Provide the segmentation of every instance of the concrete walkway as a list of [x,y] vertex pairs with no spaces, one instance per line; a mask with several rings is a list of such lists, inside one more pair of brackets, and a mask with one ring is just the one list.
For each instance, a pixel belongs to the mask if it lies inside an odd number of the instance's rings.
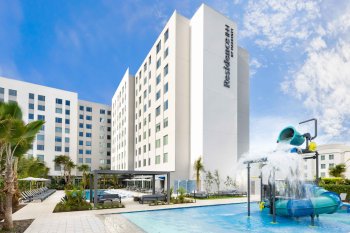
[[[124,208],[97,210],[56,213],[52,213],[55,206],[64,195],[64,191],[58,191],[42,203],[31,203],[26,206],[14,214],[14,220],[27,219],[36,219],[26,231],[26,233],[98,233],[110,233],[114,232],[119,233],[140,233],[144,231],[131,223],[124,217],[115,213],[151,210],[166,209],[185,207],[201,206],[223,204],[247,202],[247,198],[237,198],[208,200],[199,200],[195,203],[187,204],[165,205],[151,206],[147,204],[142,205],[137,202],[134,202],[131,198],[122,200],[126,207]],[[258,196],[252,197],[252,201],[258,201]]]

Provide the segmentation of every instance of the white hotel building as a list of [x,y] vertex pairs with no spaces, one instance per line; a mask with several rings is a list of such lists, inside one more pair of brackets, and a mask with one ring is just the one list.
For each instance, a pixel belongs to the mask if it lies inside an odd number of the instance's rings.
[[127,71],[116,92],[112,102],[112,130],[113,134],[112,153],[112,169],[121,170],[144,170],[173,171],[172,180],[194,179],[193,163],[198,157],[202,157],[206,170],[214,171],[218,169],[222,178],[234,175],[233,168],[239,157],[249,149],[249,77],[248,54],[245,50],[237,46],[237,26],[233,21],[203,4],[190,20],[175,11],[165,26],[133,78]]
[[105,167],[110,165],[110,151],[111,109],[109,106],[86,101],[78,100],[78,94],[73,92],[53,88],[21,81],[0,77],[0,101],[7,102],[15,101],[19,104],[23,112],[23,121],[28,122],[35,120],[45,120],[45,124],[38,134],[32,149],[28,152],[28,156],[37,158],[43,161],[50,168],[49,175],[53,176],[57,176],[62,174],[60,166],[55,166],[53,161],[56,155],[68,155],[76,165],[84,164],[88,164],[92,170],[97,169],[101,166]]

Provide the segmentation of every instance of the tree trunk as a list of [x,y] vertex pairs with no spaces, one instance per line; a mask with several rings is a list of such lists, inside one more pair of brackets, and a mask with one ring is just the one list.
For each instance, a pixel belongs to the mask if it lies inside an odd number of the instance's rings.
[[5,192],[5,201],[4,222],[4,229],[7,230],[12,230],[13,228],[12,213],[12,198],[15,191],[14,188],[14,183],[13,162],[13,157],[10,148],[9,148],[7,153],[8,157],[9,158],[6,158],[5,181],[4,194]]

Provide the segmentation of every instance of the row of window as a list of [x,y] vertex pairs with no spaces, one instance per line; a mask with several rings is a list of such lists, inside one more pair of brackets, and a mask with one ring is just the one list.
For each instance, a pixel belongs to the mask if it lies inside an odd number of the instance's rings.
[[[62,133],[62,127],[55,127],[55,132],[60,133]],[[70,129],[69,128],[65,128],[65,133],[68,134],[70,133]]]
[[[161,147],[161,139],[156,139],[155,144],[155,148],[157,149]],[[168,144],[168,135],[164,135],[166,136],[163,136],[163,146],[169,145]],[[139,147],[138,150],[136,148],[135,152],[135,156],[140,155],[141,155],[141,147]],[[143,153],[146,153],[147,151],[147,145],[143,145]],[[148,147],[148,151],[151,151],[151,145],[149,142]],[[139,137],[141,136],[140,134]]]
[[[92,107],[89,107],[79,106],[79,110],[82,111],[86,110],[86,112],[92,112]],[[111,111],[110,110],[106,111],[105,109],[100,109],[100,114],[104,115],[107,111],[107,115],[111,115]]]
[[[56,104],[60,104],[60,106],[63,102],[63,100],[59,98],[56,98]],[[66,106],[70,106],[70,101],[68,100],[66,100],[65,103]]]
[[[56,117],[55,120],[56,123],[62,123],[63,119],[58,117]],[[65,119],[65,124],[70,124],[70,119]]]
[[[37,120],[41,120],[45,121],[45,116],[43,115],[37,115]],[[28,115],[28,119],[30,120],[34,120],[34,114],[30,113]]]
[[[143,159],[143,162],[141,165],[141,162],[142,160],[140,160],[137,162],[135,162],[135,168],[141,167],[141,166],[145,167],[146,166],[150,166],[151,164],[151,158],[147,158],[149,159]],[[161,157],[160,155],[156,155],[155,158],[155,164],[157,165],[161,163]],[[163,163],[167,163],[168,161],[168,153],[164,153],[163,156]],[[147,163],[148,160],[148,165]]]
[[[329,160],[333,160],[334,159],[334,155],[333,154],[329,154],[328,156]],[[325,160],[326,159],[326,155],[321,155],[320,158],[321,156],[321,160]]]
[[[84,154],[84,150],[83,149],[79,149],[78,152],[80,155]],[[91,155],[91,150],[85,150],[85,154],[90,155]]]
[[[321,169],[326,169],[326,164],[321,164]],[[330,163],[329,166],[329,168],[333,168],[334,167],[334,163]]]

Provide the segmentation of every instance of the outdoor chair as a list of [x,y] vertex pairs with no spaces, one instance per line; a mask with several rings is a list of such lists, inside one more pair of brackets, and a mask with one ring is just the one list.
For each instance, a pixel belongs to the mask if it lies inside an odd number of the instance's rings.
[[190,196],[196,198],[208,198],[209,196],[210,195],[206,192],[202,191],[200,191],[196,192],[190,193]]
[[120,204],[121,202],[121,196],[117,194],[101,194],[103,195],[98,195],[98,199],[97,197],[98,203],[105,203],[107,201],[114,202],[112,201],[118,200]]
[[153,194],[155,195],[149,194],[151,195],[144,195],[140,197],[139,202],[140,204],[144,204],[144,202],[149,201],[166,201],[166,195],[162,194]]

